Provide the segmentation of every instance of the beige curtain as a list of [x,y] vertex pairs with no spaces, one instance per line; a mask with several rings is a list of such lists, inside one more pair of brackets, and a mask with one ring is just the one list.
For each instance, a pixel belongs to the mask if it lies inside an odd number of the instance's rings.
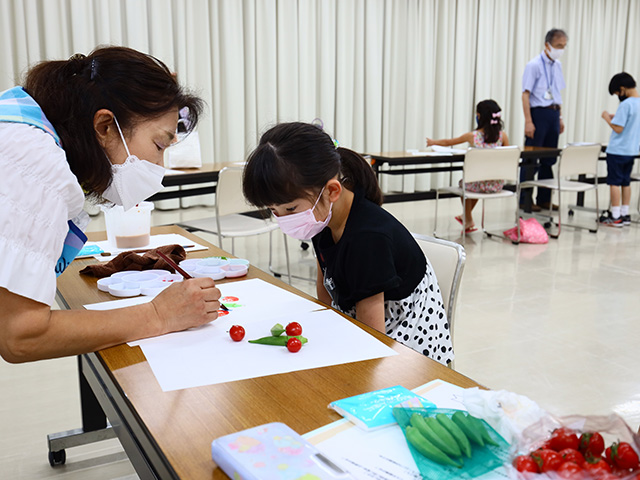
[[[503,107],[506,129],[514,144],[522,144],[524,122],[521,107],[521,76],[526,63],[543,49],[544,33],[553,26],[566,29],[570,42],[562,60],[568,87],[563,95],[566,130],[559,143],[578,141],[608,141],[609,131],[600,114],[603,109],[615,110],[618,101],[606,92],[610,76],[624,70],[639,78],[640,2],[631,0],[120,0],[0,0],[0,90],[17,84],[28,65],[41,60],[65,58],[77,52],[87,52],[99,44],[124,44],[156,55],[178,73],[180,80],[202,95],[210,108],[199,129],[204,163],[242,160],[255,145],[261,132],[278,121],[322,119],[327,130],[345,146],[366,152],[424,148],[425,136],[448,137],[466,132],[474,127],[474,106],[478,101],[492,97]],[[449,181],[448,175],[425,175],[389,182],[389,188],[411,191],[429,188]]]

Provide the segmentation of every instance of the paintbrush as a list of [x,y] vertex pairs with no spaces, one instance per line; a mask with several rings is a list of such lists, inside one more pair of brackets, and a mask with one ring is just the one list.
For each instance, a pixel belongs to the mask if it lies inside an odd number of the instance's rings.
[[[155,252],[166,262],[180,274],[186,279],[194,278],[190,275],[177,264],[170,258],[158,250]],[[228,312],[229,310],[224,304],[220,303],[220,308],[223,310]]]

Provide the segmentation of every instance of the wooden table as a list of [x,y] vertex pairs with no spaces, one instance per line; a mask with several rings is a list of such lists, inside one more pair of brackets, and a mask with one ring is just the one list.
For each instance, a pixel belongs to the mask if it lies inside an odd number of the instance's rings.
[[[404,152],[376,152],[365,154],[371,157],[371,163],[379,180],[380,175],[404,175],[424,173],[451,172],[463,170],[465,154],[420,156]],[[431,199],[435,199],[435,189],[421,192],[385,194],[384,199],[385,203]],[[521,159],[550,158],[558,157],[562,149],[555,148],[526,146],[521,151]],[[441,198],[453,195],[441,194]],[[411,165],[415,168],[404,168]]]
[[[402,385],[410,389],[439,378],[463,387],[479,386],[476,382],[404,346],[364,325],[354,322],[400,354],[395,356],[340,365],[168,392],[162,391],[140,348],[121,345],[98,352],[80,356],[81,372],[92,392],[95,396],[141,478],[223,479],[227,478],[211,459],[210,449],[211,441],[220,436],[269,422],[280,421],[302,434],[339,419],[339,415],[326,407],[333,400],[396,385]],[[114,299],[109,295],[97,290],[95,278],[78,275],[79,270],[95,260],[75,260],[58,279],[59,298],[70,308],[81,308],[85,304]],[[209,251],[193,252],[189,257],[201,257],[224,254],[220,249],[177,227],[154,227],[153,233],[178,233],[208,247]],[[252,266],[247,278],[258,278],[309,299],[314,299]],[[225,368],[223,360],[210,368]],[[92,240],[104,239],[104,235],[91,235]],[[94,418],[94,426],[100,428],[100,418]]]

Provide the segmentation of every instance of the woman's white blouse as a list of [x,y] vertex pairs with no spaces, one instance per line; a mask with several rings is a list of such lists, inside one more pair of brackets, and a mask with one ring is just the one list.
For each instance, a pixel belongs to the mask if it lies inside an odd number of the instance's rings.
[[38,128],[27,124],[0,122],[0,286],[14,293],[48,305],[53,305],[56,288],[55,265],[61,253],[68,230],[68,221],[82,213],[84,202],[84,194],[75,176],[71,171],[67,162],[65,152],[57,146],[52,136]]

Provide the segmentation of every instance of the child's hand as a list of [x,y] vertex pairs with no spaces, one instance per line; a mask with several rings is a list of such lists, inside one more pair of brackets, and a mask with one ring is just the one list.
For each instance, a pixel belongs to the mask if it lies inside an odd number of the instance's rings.
[[435,140],[428,138],[426,138],[426,142],[427,147],[429,147],[437,144]]
[[602,117],[605,121],[610,122],[612,121],[613,115],[612,115],[605,110],[605,111],[602,112]]

